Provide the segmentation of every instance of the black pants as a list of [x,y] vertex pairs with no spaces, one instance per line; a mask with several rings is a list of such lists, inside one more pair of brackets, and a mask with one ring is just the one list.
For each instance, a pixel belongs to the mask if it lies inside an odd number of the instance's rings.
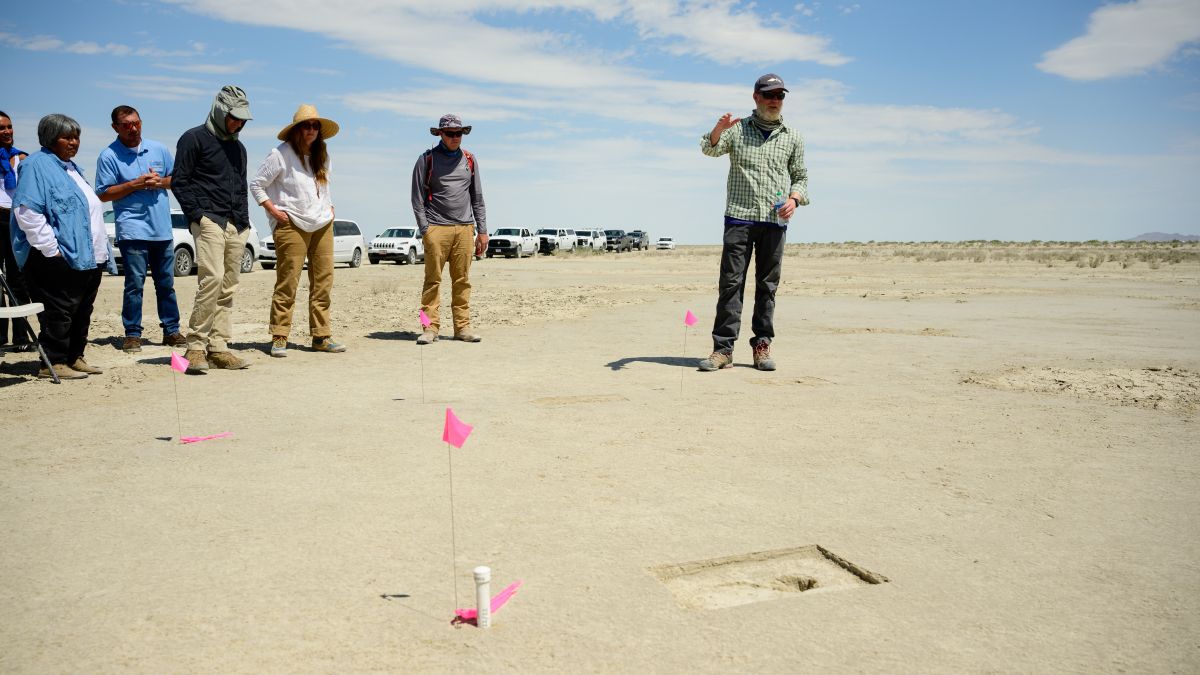
[[752,321],[753,336],[751,346],[764,341],[769,343],[774,336],[773,319],[776,292],[780,279],[786,229],[762,226],[726,226],[725,230],[720,270],[719,292],[712,336],[715,350],[731,354],[739,334],[746,277],[752,253],[756,269],[755,299]]
[[[25,304],[29,302],[29,296],[22,272],[18,267],[14,256],[9,227],[11,209],[0,207],[0,268],[8,285],[16,297],[17,304]],[[29,322],[24,318],[13,319],[12,342],[16,345],[28,343],[33,334]],[[0,319],[0,346],[9,342],[9,319]],[[0,305],[8,305],[11,301],[4,292],[0,292]]]
[[43,304],[45,308],[38,316],[41,327],[38,338],[52,364],[71,364],[84,355],[91,316],[102,276],[103,268],[81,271],[72,269],[61,256],[48,258],[35,249],[31,253],[24,270],[32,300]]

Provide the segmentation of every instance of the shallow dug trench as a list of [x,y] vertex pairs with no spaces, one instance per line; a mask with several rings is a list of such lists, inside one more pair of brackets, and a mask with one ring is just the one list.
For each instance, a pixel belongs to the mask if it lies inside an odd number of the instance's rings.
[[1022,367],[989,373],[974,373],[962,379],[960,383],[980,385],[999,390],[1024,391],[1064,394],[1123,405],[1136,406],[1190,413],[1200,407],[1200,373],[1169,367],[1154,367],[1138,369],[1077,370],[1050,367],[1032,368]]

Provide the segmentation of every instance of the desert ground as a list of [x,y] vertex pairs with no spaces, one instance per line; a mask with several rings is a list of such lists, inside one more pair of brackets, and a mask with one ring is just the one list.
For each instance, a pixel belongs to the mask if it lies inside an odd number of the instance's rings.
[[[789,245],[776,312],[775,373],[750,368],[748,309],[734,368],[707,374],[694,367],[709,352],[719,248],[479,261],[473,269],[473,317],[484,342],[415,345],[421,268],[386,264],[335,272],[334,333],[350,350],[338,355],[309,352],[303,283],[288,358],[268,357],[267,317],[274,272],[244,274],[235,307],[235,346],[253,365],[247,370],[175,375],[165,346],[129,356],[119,350],[121,278],[105,276],[92,323],[88,360],[106,373],[59,385],[36,379],[37,355],[10,353],[0,363],[0,671],[10,673],[515,672],[1200,672],[1200,253],[1198,245],[972,243]],[[517,579],[524,583],[488,630],[450,622],[455,608],[475,606],[471,569],[491,566],[493,594]],[[447,406],[475,429],[464,447],[451,450],[440,438]],[[176,283],[185,319],[196,290],[193,276]],[[160,337],[149,283],[144,322],[150,339]],[[187,446],[177,437],[222,433],[233,436]]]

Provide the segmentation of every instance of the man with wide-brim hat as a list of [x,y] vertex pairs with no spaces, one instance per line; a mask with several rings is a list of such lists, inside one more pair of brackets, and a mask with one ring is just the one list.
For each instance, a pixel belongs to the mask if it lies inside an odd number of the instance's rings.
[[295,300],[300,277],[307,258],[309,281],[309,328],[313,351],[331,353],[345,352],[346,347],[332,339],[330,309],[333,280],[334,223],[334,207],[331,196],[331,165],[325,139],[337,134],[339,127],[334,121],[321,117],[314,106],[304,103],[295,112],[292,122],[284,127],[277,136],[283,143],[270,151],[249,185],[255,201],[265,209],[273,235],[277,260],[276,281],[270,311],[271,357],[286,357]]
[[421,304],[430,321],[417,340],[418,344],[428,344],[437,340],[440,328],[440,285],[443,267],[449,262],[452,287],[452,310],[455,340],[478,343],[481,337],[471,329],[469,303],[471,286],[469,276],[472,259],[486,249],[488,239],[485,207],[478,160],[473,154],[461,147],[463,136],[471,132],[472,126],[463,124],[460,115],[451,113],[442,116],[436,127],[430,127],[430,133],[440,138],[439,143],[418,157],[413,171],[411,199],[417,225],[423,239],[425,254],[425,274]]

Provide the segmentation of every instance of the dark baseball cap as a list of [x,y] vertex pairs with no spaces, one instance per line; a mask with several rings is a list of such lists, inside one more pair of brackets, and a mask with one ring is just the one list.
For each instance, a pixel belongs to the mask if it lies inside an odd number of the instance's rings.
[[754,91],[756,93],[767,91],[781,90],[785,92],[789,91],[785,87],[784,82],[777,74],[769,73],[762,76],[755,82]]

